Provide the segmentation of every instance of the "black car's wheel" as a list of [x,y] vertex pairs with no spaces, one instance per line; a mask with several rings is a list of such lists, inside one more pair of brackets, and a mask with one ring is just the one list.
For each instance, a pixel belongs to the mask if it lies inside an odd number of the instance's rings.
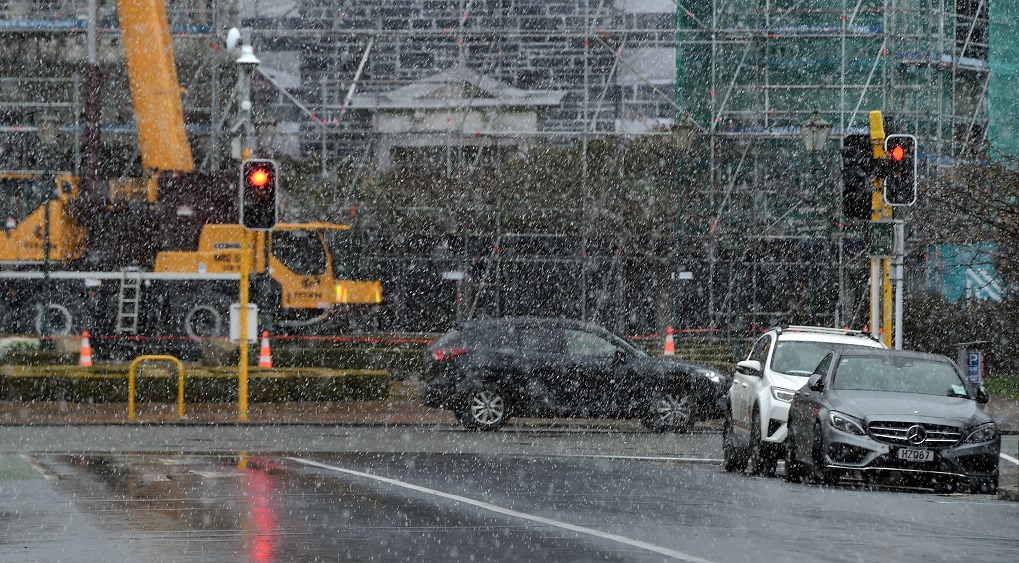
[[458,419],[465,428],[469,430],[491,431],[496,430],[505,424],[509,417],[509,401],[505,394],[497,387],[491,384],[482,384],[469,391],[459,402],[454,411]]
[[755,406],[753,413],[751,425],[750,448],[748,459],[748,472],[752,475],[770,477],[776,475],[777,462],[777,458],[767,445],[763,442],[761,430],[759,412]]
[[803,466],[798,458],[795,444],[791,431],[786,440],[785,468],[784,479],[788,482],[798,482],[802,480],[803,474]]
[[733,431],[733,424],[731,412],[731,408],[727,408],[724,420],[723,431],[723,466],[725,471],[731,473],[739,473],[745,471],[748,459],[745,452],[736,445],[736,438]]
[[820,424],[815,424],[812,457],[813,481],[817,484],[828,486],[834,486],[838,484],[839,480],[839,472],[828,468],[825,453],[826,447]]
[[644,415],[641,420],[646,427],[653,432],[686,432],[693,426],[695,402],[691,393],[683,391],[658,391],[653,394]]

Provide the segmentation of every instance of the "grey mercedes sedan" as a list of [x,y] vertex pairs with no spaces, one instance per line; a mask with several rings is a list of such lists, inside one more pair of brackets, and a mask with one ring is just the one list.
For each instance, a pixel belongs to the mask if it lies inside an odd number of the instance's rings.
[[790,480],[808,479],[830,485],[847,478],[874,485],[918,487],[944,491],[963,490],[976,493],[995,493],[998,486],[998,461],[1001,440],[998,428],[983,406],[989,398],[980,386],[967,383],[956,364],[942,355],[866,348],[846,349],[828,353],[794,397],[790,407],[786,478]]

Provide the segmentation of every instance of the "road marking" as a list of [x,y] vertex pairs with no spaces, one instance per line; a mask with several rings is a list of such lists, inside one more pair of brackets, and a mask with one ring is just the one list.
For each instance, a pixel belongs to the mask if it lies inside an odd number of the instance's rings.
[[58,480],[58,476],[38,462],[38,461],[34,456],[26,454],[21,454],[20,457],[46,480]]
[[719,464],[723,462],[723,459],[668,456],[644,456],[622,455],[596,454],[566,454],[555,457],[580,458],[591,458],[615,460],[657,461],[685,462],[690,463],[706,463]]
[[517,511],[470,498],[416,485],[398,480],[295,457],[286,457],[286,459],[306,465],[374,480],[395,486],[463,503],[500,514],[584,534],[646,550],[675,559],[692,563],[711,563],[710,561],[675,550],[623,536],[604,532],[594,529]]
[[1019,465],[1019,459],[1015,458],[1003,453],[999,453],[999,454],[1001,458],[1014,464]]

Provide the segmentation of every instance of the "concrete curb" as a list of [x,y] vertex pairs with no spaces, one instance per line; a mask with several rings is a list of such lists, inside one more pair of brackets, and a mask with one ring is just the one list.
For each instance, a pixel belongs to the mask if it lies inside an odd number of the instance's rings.
[[998,495],[999,500],[1003,500],[1010,501],[1019,502],[1019,487],[1003,487],[999,486]]

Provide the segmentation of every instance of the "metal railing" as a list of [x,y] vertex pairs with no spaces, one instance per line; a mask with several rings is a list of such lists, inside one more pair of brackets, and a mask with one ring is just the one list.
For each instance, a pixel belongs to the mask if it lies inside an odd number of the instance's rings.
[[176,364],[178,374],[177,397],[177,413],[179,418],[184,418],[184,372],[182,364],[180,360],[173,356],[167,355],[143,355],[135,358],[130,364],[128,376],[128,421],[134,421],[135,417],[135,369],[138,364],[143,361],[170,361]]

